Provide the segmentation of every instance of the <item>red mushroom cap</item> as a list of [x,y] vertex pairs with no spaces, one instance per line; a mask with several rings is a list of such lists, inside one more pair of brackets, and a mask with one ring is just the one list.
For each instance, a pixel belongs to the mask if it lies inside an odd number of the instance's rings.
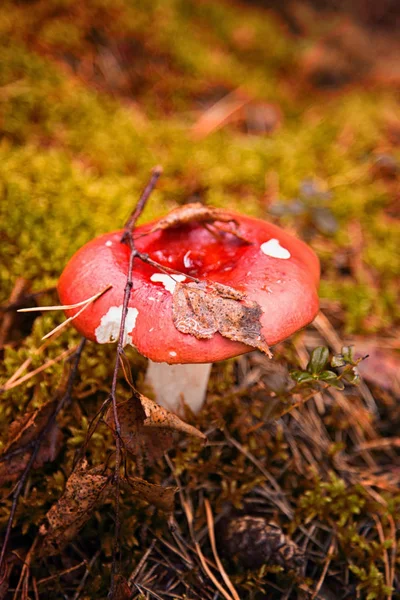
[[[222,283],[245,293],[246,300],[258,302],[262,310],[261,323],[263,336],[270,345],[279,342],[310,322],[318,311],[319,262],[313,251],[304,243],[273,224],[224,210],[224,216],[231,217],[236,223],[235,227],[228,225],[251,243],[247,243],[230,233],[225,233],[215,236],[200,223],[194,222],[167,229],[150,232],[157,222],[150,223],[135,229],[136,247],[162,265],[201,279]],[[170,276],[136,258],[134,262],[133,283],[125,329],[124,343],[133,344],[140,353],[156,362],[179,363],[197,363],[218,361],[250,351],[252,348],[240,342],[232,341],[216,333],[209,339],[200,339],[177,330],[172,319],[172,293],[175,281],[190,282],[179,275]],[[118,337],[130,250],[126,244],[120,242],[122,230],[100,236],[88,243],[71,258],[59,280],[58,291],[62,304],[75,304],[91,297],[111,283],[113,287],[107,291],[72,322],[80,333],[91,340],[103,343],[115,341]],[[66,310],[68,316],[73,316],[79,309]]]

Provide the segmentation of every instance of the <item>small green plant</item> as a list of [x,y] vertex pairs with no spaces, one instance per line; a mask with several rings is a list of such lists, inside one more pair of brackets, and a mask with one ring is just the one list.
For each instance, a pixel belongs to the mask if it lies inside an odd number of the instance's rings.
[[[324,383],[334,387],[340,390],[344,389],[346,382],[352,385],[358,385],[360,381],[360,377],[357,371],[357,366],[363,358],[357,359],[354,358],[354,350],[352,346],[346,346],[342,347],[341,353],[334,355],[329,361],[329,349],[324,346],[319,346],[312,351],[310,359],[305,370],[295,370],[291,371],[291,377],[295,380],[298,385],[318,383]],[[327,368],[328,362],[333,369],[337,369],[339,372]]]

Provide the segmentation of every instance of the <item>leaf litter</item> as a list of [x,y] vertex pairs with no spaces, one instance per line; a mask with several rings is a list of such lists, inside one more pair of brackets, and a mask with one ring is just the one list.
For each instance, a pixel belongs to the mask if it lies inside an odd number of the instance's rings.
[[[30,458],[32,447],[48,423],[49,419],[55,410],[57,402],[53,400],[46,403],[42,406],[34,411],[24,414],[12,422],[9,427],[9,434],[8,441],[0,457],[0,483],[1,485],[8,481],[14,481],[24,470]],[[62,438],[62,434],[56,422],[43,441],[33,464],[33,468],[40,468],[47,462],[55,459],[61,446]]]
[[64,493],[58,501],[51,507],[46,516],[47,524],[40,527],[40,534],[44,537],[40,552],[41,556],[51,556],[59,553],[74,538],[89,519],[98,505],[102,503],[114,491],[111,482],[112,476],[105,471],[104,466],[97,466],[89,469],[87,461],[83,460],[81,464],[76,468],[67,480]]
[[227,339],[240,342],[262,351],[270,357],[272,356],[266,341],[261,331],[262,326],[260,320],[263,311],[255,300],[242,305],[241,301],[245,295],[227,286],[211,287],[203,282],[184,284],[177,283],[173,295],[173,321],[175,326],[180,332],[193,335],[198,339],[209,339],[217,332]]
[[[121,439],[126,449],[135,456],[139,455],[144,449],[147,460],[155,460],[159,458],[171,447],[173,442],[174,432],[181,432],[206,441],[206,436],[196,428],[183,421],[176,415],[135,390],[128,400],[117,405],[120,424]],[[115,428],[112,407],[110,407],[105,417],[105,421],[114,432]]]

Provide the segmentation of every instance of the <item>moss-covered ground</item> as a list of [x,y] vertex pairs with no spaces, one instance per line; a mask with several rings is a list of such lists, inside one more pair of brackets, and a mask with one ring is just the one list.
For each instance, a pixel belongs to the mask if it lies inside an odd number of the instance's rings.
[[[311,88],[302,69],[301,55],[316,40],[293,36],[274,13],[238,3],[185,0],[88,0],[82,4],[71,0],[3,1],[0,11],[0,199],[1,223],[0,302],[7,305],[18,277],[28,280],[34,293],[49,289],[39,302],[56,305],[55,284],[70,255],[93,236],[121,226],[128,217],[153,165],[161,164],[165,171],[142,217],[147,221],[190,199],[274,220],[306,239],[318,253],[322,266],[321,305],[326,318],[275,350],[275,368],[255,354],[214,365],[206,407],[199,416],[187,419],[209,435],[208,447],[182,438],[168,460],[131,470],[155,484],[174,485],[178,477],[181,491],[176,500],[174,519],[123,489],[122,493],[119,598],[223,598],[199,559],[194,540],[200,544],[216,580],[226,587],[208,541],[204,500],[208,497],[215,519],[257,514],[276,524],[306,555],[301,569],[272,559],[259,567],[247,570],[234,552],[223,554],[224,565],[240,598],[394,598],[396,585],[396,521],[400,507],[400,464],[395,452],[400,415],[392,385],[338,389],[315,383],[308,390],[322,392],[283,417],[279,416],[300,396],[290,392],[288,369],[304,368],[311,348],[327,344],[336,353],[341,340],[375,340],[377,346],[398,347],[400,255],[399,251],[400,143],[399,90],[358,84],[330,93]],[[26,557],[47,511],[62,494],[75,454],[84,441],[88,425],[109,393],[115,348],[86,345],[71,405],[57,417],[62,440],[50,461],[31,471],[20,496],[7,556],[10,592],[0,597],[12,598]],[[113,500],[98,506],[86,525],[57,557],[31,559],[24,598],[106,598],[109,589],[114,527]],[[62,320],[56,313],[45,313],[34,321],[32,330],[15,331],[2,350],[1,376],[4,383],[28,357],[33,370],[79,342],[79,336],[70,328],[38,354],[42,336]],[[67,366],[61,361],[1,396],[0,419],[4,445],[11,422],[54,397]],[[213,104],[229,95],[247,100],[233,118],[207,133],[199,120]],[[85,450],[91,465],[112,463],[113,435],[101,424]],[[16,478],[4,473],[0,522],[5,529]],[[133,351],[129,353],[135,384],[144,392],[145,360]],[[120,399],[130,393],[121,378]],[[150,547],[138,574],[134,570]],[[131,576],[129,593],[124,586]]]

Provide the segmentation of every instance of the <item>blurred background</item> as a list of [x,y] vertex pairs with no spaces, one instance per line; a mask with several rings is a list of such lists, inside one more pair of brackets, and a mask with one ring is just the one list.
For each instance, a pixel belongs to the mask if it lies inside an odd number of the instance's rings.
[[[143,221],[155,218],[184,203],[196,201],[237,210],[278,223],[308,242],[320,257],[322,273],[320,292],[322,313],[317,324],[274,350],[274,362],[255,354],[213,365],[206,409],[188,420],[210,435],[207,448],[180,442],[168,465],[160,460],[143,474],[151,482],[173,487],[172,462],[194,513],[194,528],[209,560],[213,560],[207,540],[204,495],[209,497],[215,515],[226,515],[228,507],[245,518],[255,512],[279,525],[278,538],[265,537],[264,553],[273,555],[277,539],[307,552],[302,571],[282,557],[262,566],[236,555],[236,542],[218,542],[229,549],[226,563],[241,598],[254,600],[299,598],[392,600],[396,585],[396,525],[400,507],[399,412],[400,144],[400,4],[398,0],[221,1],[209,0],[1,0],[0,12],[0,343],[2,379],[8,382],[23,363],[33,370],[54,359],[49,368],[5,393],[0,404],[0,425],[3,448],[10,430],[17,431],[25,412],[51,401],[65,377],[63,352],[72,352],[79,338],[71,328],[42,351],[42,336],[62,320],[61,314],[46,313],[23,320],[10,309],[14,302],[58,304],[55,285],[71,254],[94,236],[123,226],[155,164],[165,169],[143,215]],[[46,512],[59,500],[92,418],[109,394],[115,348],[88,344],[83,357],[72,405],[59,416],[56,440],[33,468],[20,500],[6,566],[15,590],[24,561]],[[194,553],[183,504],[175,503],[183,546],[173,538],[166,517],[143,498],[122,493],[121,565],[124,576],[118,598],[161,598],[167,589],[196,598],[222,598]],[[115,515],[110,500],[60,556],[35,563],[39,592],[29,588],[34,598],[83,598],[86,578],[99,599],[108,595]],[[322,344],[339,353],[343,343],[356,345],[357,356],[370,356],[358,366],[369,387],[314,388],[304,409],[296,405],[289,369],[305,369],[312,349]],[[114,442],[111,431],[101,424],[86,452],[91,464],[109,464]],[[1,462],[0,481],[4,489],[0,520],[6,528],[13,487],[25,465]],[[134,383],[141,389],[147,361],[129,348]],[[251,552],[259,522],[245,521]],[[7,577],[0,582],[0,599],[7,598]],[[150,552],[139,573],[134,570],[150,547]],[[130,392],[120,377],[121,398]],[[155,589],[153,596],[132,582]],[[182,546],[190,559],[182,560]]]

